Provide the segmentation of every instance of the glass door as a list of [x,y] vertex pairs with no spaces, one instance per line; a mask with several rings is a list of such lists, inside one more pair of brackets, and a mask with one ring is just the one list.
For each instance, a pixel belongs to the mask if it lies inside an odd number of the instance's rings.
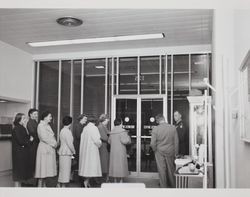
[[124,129],[129,130],[128,134],[130,135],[131,139],[131,144],[127,145],[127,149],[128,167],[130,172],[135,172],[138,170],[137,167],[137,139],[138,135],[137,128],[137,99],[116,99],[115,109],[115,117],[117,118],[121,118],[123,122],[123,125]]
[[163,98],[155,99],[141,99],[141,115],[140,113],[141,121],[141,131],[140,140],[141,146],[140,167],[140,172],[144,173],[145,172],[157,172],[157,167],[153,150],[150,146],[152,130],[157,124],[155,118],[156,114],[163,114]]
[[150,97],[146,96],[131,95],[126,97],[115,97],[114,102],[114,115],[112,119],[113,120],[116,118],[121,118],[123,122],[124,129],[128,130],[131,138],[132,143],[129,145],[127,145],[127,154],[129,171],[131,172],[131,176],[142,177],[149,177],[154,178],[158,177],[156,163],[154,154],[150,146],[152,129],[157,125],[156,123],[155,116],[160,113],[164,114],[166,118],[167,107],[166,102],[167,99],[163,96],[155,96],[151,95]]

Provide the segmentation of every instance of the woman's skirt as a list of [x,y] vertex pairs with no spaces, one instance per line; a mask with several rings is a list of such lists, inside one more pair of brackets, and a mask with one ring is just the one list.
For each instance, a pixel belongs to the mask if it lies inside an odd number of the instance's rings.
[[71,169],[71,165],[72,159],[71,161],[71,156],[67,155],[60,155],[59,158],[59,173],[58,182],[63,183],[69,183],[70,181]]

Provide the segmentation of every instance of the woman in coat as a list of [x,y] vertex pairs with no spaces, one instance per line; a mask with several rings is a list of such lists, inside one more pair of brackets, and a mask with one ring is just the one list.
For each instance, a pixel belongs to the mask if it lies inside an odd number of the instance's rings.
[[33,108],[28,111],[28,113],[29,119],[27,123],[27,129],[29,133],[29,135],[33,137],[34,139],[30,149],[31,159],[31,161],[32,165],[30,170],[32,171],[34,177],[35,172],[36,160],[37,148],[39,143],[39,139],[37,134],[38,120],[38,110]]
[[89,123],[85,126],[81,135],[80,147],[79,156],[79,176],[85,177],[84,183],[84,187],[90,187],[89,183],[89,179],[92,177],[101,177],[102,175],[100,159],[99,151],[99,147],[100,147],[102,143],[100,137],[99,131],[97,127],[95,125],[95,118],[93,117],[88,117],[88,119]]
[[114,177],[114,181],[117,182],[119,178],[121,183],[122,181],[123,183],[123,178],[129,175],[128,167],[127,154],[126,149],[126,145],[131,143],[131,140],[127,132],[127,131],[122,128],[122,120],[120,119],[115,119],[114,124],[115,126],[113,130],[111,130],[108,142],[111,144],[110,156],[109,177]]
[[38,126],[38,136],[40,141],[38,147],[37,152],[36,163],[35,178],[39,178],[38,186],[41,186],[40,187],[44,185],[44,179],[48,177],[54,177],[57,175],[56,156],[56,152],[55,150],[57,146],[57,142],[55,138],[54,133],[50,125],[48,124],[50,123],[52,119],[52,115],[49,111],[45,111],[41,116],[41,120]]
[[59,173],[58,182],[62,184],[60,185],[65,188],[66,184],[70,182],[71,167],[71,163],[73,154],[75,154],[75,149],[73,143],[73,137],[72,133],[70,129],[72,121],[72,118],[69,116],[65,116],[62,121],[64,126],[60,133],[60,147],[58,151],[59,157]]
[[108,131],[107,127],[109,120],[109,119],[108,115],[104,114],[101,114],[99,118],[99,122],[98,127],[101,138],[102,144],[100,148],[99,149],[101,163],[102,175],[105,180],[106,183],[108,180],[109,161],[108,140],[108,136],[110,132],[111,131]]
[[30,151],[30,147],[33,140],[33,137],[28,135],[28,133],[25,127],[25,124],[26,120],[25,115],[21,113],[17,113],[13,122],[14,126],[12,133],[12,152],[13,180],[15,183],[15,187],[21,186],[21,182],[25,180],[27,180],[33,177],[33,173],[31,169]]

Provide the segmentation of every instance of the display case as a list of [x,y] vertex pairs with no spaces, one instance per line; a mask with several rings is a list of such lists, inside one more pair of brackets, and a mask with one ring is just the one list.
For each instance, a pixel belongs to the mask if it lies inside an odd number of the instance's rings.
[[[189,96],[188,98],[187,96],[189,103],[189,118],[190,118],[189,122],[190,124],[189,131],[190,147],[189,145],[190,155],[194,158],[199,157],[200,161],[203,157],[204,159],[205,152],[204,147],[206,138],[205,133],[207,133],[207,160],[208,163],[212,164],[212,132],[211,111],[211,96],[207,96],[207,117],[205,113],[206,112],[205,107],[205,96]],[[206,126],[207,128],[207,132],[206,131]]]

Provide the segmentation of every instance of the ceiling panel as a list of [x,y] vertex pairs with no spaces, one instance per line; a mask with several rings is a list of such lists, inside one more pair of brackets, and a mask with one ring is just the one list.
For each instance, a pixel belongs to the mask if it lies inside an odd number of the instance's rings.
[[[33,54],[82,51],[133,48],[171,46],[206,44],[211,44],[212,36],[212,10],[192,10],[142,9],[0,9],[0,40]],[[153,40],[129,41],[106,43],[84,44],[75,45],[32,48],[25,43],[29,42],[44,41],[49,41],[65,39],[73,39],[90,38],[123,35],[144,34],[147,33],[163,33],[167,36],[163,39]],[[65,16],[71,16],[79,18],[83,20],[83,25],[78,27],[64,27],[57,24],[56,19]]]

